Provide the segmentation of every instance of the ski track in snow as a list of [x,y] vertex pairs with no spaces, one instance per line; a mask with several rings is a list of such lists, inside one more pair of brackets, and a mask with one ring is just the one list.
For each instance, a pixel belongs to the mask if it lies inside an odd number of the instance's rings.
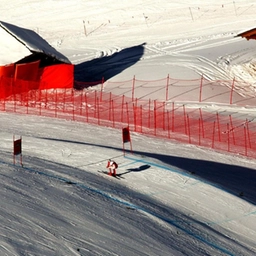
[[[200,178],[186,170],[179,169],[175,161],[205,161],[205,172],[213,162],[225,171],[225,164],[255,170],[255,161],[237,156],[224,155],[198,148],[132,134],[133,146],[140,154],[123,158],[121,145],[116,130],[59,120],[1,113],[1,164],[0,255],[85,255],[90,256],[135,255],[145,256],[188,255],[192,256],[219,255],[237,255],[250,256],[256,254],[255,234],[255,204],[242,195],[237,195],[237,190],[243,191],[242,178],[237,174],[228,181],[241,179],[241,186],[234,191]],[[243,97],[255,97],[255,44],[234,36],[239,32],[252,26],[255,19],[256,5],[254,1],[225,1],[218,3],[214,0],[173,2],[167,0],[114,2],[110,0],[100,4],[92,0],[86,1],[46,0],[42,6],[41,1],[31,0],[20,3],[3,0],[0,12],[2,20],[34,30],[68,58],[76,65],[106,60],[95,64],[96,69],[102,68],[106,73],[124,64],[124,69],[109,78],[109,82],[132,80],[134,75],[143,81],[163,79],[171,72],[171,77],[191,80],[200,78],[202,74],[210,80],[231,80],[235,77],[249,85],[236,89],[243,92]],[[105,168],[105,160],[114,156],[120,163],[118,171],[125,179],[115,180],[96,171]],[[12,134],[21,134],[23,139],[23,167],[19,166],[19,158],[12,164]],[[151,85],[144,82],[141,86],[141,94],[161,100],[163,92],[159,83]],[[130,93],[130,86],[124,83],[111,86],[106,82],[103,90]],[[222,106],[203,103],[211,111],[222,111]],[[159,155],[171,157],[170,163],[164,163],[157,159]],[[249,115],[251,120],[255,119],[254,110],[239,109]],[[232,105],[224,109],[227,113],[237,111]],[[134,46],[140,46],[144,53],[134,51]],[[141,165],[151,167],[145,170],[139,170]],[[79,72],[89,72],[86,67]],[[199,107],[195,102],[189,105]]]

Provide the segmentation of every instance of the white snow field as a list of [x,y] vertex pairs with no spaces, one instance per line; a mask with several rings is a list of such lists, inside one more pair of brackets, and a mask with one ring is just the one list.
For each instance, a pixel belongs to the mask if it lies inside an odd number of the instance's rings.
[[[256,160],[235,155],[220,153],[199,147],[132,133],[132,153],[127,143],[124,155],[121,130],[95,126],[83,123],[40,117],[0,112],[0,164],[0,256],[62,255],[117,256],[181,256],[256,255]],[[152,1],[131,0],[127,1],[37,0],[22,1],[2,0],[0,10],[1,21],[34,30],[75,65],[76,80],[91,81],[105,77],[105,90],[119,91],[114,82],[130,80],[134,77],[143,80],[157,80],[169,76],[178,79],[199,79],[202,75],[211,80],[231,80],[235,77],[249,84],[246,90],[250,96],[254,95],[255,77],[254,68],[256,49],[256,42],[236,37],[239,32],[252,28],[255,24],[256,2],[251,0],[221,1],[170,1],[164,0]],[[108,158],[114,159],[119,165],[117,179],[98,172],[105,169]],[[22,137],[22,155],[13,158],[13,140]],[[155,99],[165,98],[156,91],[150,95]],[[4,50],[8,52],[8,43],[4,42]]]

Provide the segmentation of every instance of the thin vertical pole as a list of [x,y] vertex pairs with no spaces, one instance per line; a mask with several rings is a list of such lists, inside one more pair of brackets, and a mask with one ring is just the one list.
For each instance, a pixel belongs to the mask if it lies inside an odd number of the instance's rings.
[[132,101],[134,101],[134,97],[135,85],[135,76],[133,77],[132,88]]
[[189,7],[190,14],[193,21],[194,21],[193,15],[191,9],[191,7]]
[[87,33],[85,23],[84,19],[83,21],[84,31],[85,36],[87,37]]
[[212,141],[212,148],[214,148],[215,136],[215,120],[213,124],[213,128]]
[[202,113],[202,109],[200,108],[199,110],[201,122],[202,130],[202,137],[204,138],[205,137],[204,130],[204,123]]
[[167,111],[167,115],[168,129],[168,138],[170,138],[170,112]]
[[148,115],[148,128],[152,127],[151,126],[151,101],[149,98],[149,102]]
[[101,86],[101,92],[100,97],[100,101],[102,101],[103,88],[104,82],[104,77],[102,77]]
[[112,114],[113,124],[113,128],[115,128],[115,117],[114,106],[114,102],[113,98],[111,102],[112,108]]
[[234,104],[233,103],[233,94],[235,81],[235,77],[233,80],[231,89],[230,94],[230,105]]
[[128,104],[126,101],[126,108],[127,116],[127,120],[128,126],[130,126],[129,115],[129,111]]
[[133,104],[133,112],[134,122],[133,120],[135,132],[137,131],[136,117],[136,108],[135,110],[136,107],[134,103]]
[[232,117],[233,116],[229,115],[230,123],[231,127],[230,128],[232,132],[233,142],[234,146],[236,144],[234,130],[233,128]]
[[169,73],[167,77],[166,90],[166,102],[168,100],[169,96]]
[[220,127],[219,115],[217,111],[216,113],[217,125],[218,130],[218,134],[219,142],[221,142],[221,138]]
[[202,92],[203,80],[203,76],[201,76],[200,85],[199,98],[199,102],[202,102]]
[[88,102],[86,92],[85,95],[85,101],[86,115],[86,120],[88,124],[88,117],[89,119],[88,114],[89,116],[88,111]]
[[199,147],[201,144],[201,120],[199,117],[199,124],[198,122],[199,128],[198,126],[199,131],[199,135],[198,133],[199,139]]
[[143,125],[142,120],[143,120],[142,115],[143,115],[142,111],[143,111],[142,105],[140,105],[140,122],[141,130],[140,128],[141,133],[143,133],[142,130]]
[[156,118],[157,114],[156,116],[156,100],[154,100],[154,134],[156,137],[156,122],[157,124]]
[[165,130],[165,102],[163,102],[163,111],[162,109],[163,113],[163,130]]
[[97,114],[97,108],[96,110],[97,106],[97,92],[95,89],[94,94],[94,118],[96,118]]
[[189,144],[191,144],[191,140],[190,131],[190,126],[189,117],[187,114],[187,118],[188,130]]
[[245,156],[247,156],[247,141],[246,130],[246,126],[244,126],[244,133],[245,147]]
[[227,123],[227,134],[228,138],[227,136],[228,142],[228,152],[230,152],[230,139],[229,132],[230,128],[229,127],[229,123]]
[[187,136],[187,125],[186,114],[185,105],[183,105],[183,109],[184,121],[185,133]]
[[110,93],[109,96],[110,94],[109,101],[109,121],[111,121],[111,106],[112,98],[112,94],[110,91]]
[[100,101],[98,97],[97,98],[97,107],[98,121],[98,125],[100,125],[100,112],[99,103],[100,105],[99,101]]
[[174,126],[175,128],[174,123],[174,102],[172,102],[172,132],[174,132]]
[[249,148],[251,148],[251,142],[250,137],[249,126],[249,122],[246,118],[246,124],[247,132],[248,140]]
[[124,105],[124,94],[122,97],[122,101],[121,106],[122,104],[121,111],[121,123],[123,123],[123,119]]

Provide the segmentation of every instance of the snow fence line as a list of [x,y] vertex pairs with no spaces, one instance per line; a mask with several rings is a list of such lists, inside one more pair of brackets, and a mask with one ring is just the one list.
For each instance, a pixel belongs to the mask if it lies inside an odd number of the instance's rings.
[[[253,110],[253,98],[248,91],[246,97],[240,95],[245,94],[244,83],[234,81],[218,81],[210,82],[203,78],[196,80],[176,80],[169,77],[154,81],[141,81],[134,78],[130,81],[112,82],[118,90],[118,94],[112,94],[113,88],[108,92],[103,80],[93,84],[79,83],[79,89],[71,88],[56,88],[44,90],[34,89],[34,83],[24,82],[9,84],[0,83],[0,110],[2,111],[51,117],[88,123],[120,129],[124,127],[129,127],[130,131],[152,136],[176,140],[182,142],[253,158],[256,158],[256,128],[253,113],[240,112],[241,107]],[[156,91],[164,96],[164,100],[154,100],[150,98]],[[106,83],[110,87],[111,81]],[[147,95],[144,94],[147,87]]]

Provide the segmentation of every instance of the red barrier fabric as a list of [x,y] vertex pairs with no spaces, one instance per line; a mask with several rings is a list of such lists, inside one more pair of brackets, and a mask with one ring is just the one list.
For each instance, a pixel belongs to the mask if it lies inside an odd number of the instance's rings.
[[0,76],[0,99],[4,99],[11,95],[13,90],[13,84],[14,82],[13,78],[6,77],[2,76],[1,78]]
[[44,68],[39,71],[41,71],[40,84],[40,89],[44,89],[65,88],[73,88],[74,82],[74,65],[68,64],[59,64],[57,65],[49,66]]
[[2,66],[0,66],[0,77],[14,77],[15,67],[15,66],[13,63],[8,65]]
[[38,70],[40,62],[40,60],[37,61],[28,63],[18,64],[17,63],[15,69],[15,73],[14,77],[16,81],[18,79],[21,80],[32,81],[36,81],[38,76]]

